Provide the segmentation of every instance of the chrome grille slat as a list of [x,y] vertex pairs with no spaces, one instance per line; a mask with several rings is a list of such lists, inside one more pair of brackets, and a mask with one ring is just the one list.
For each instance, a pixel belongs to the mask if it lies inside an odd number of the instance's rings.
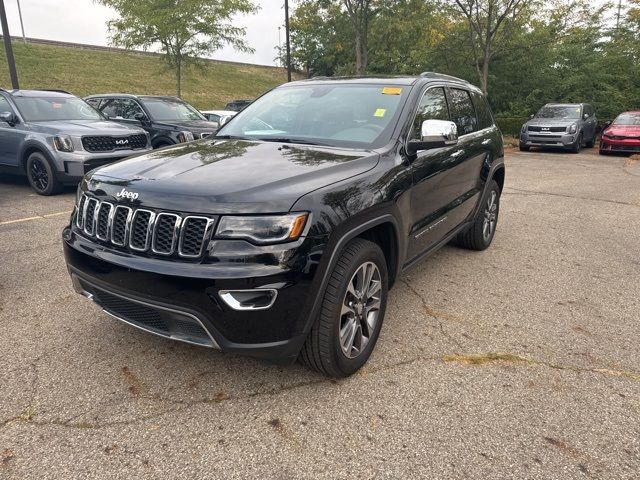
[[143,252],[148,250],[151,237],[150,231],[152,231],[155,218],[155,213],[149,210],[139,209],[134,212],[132,219],[129,240],[129,245],[131,249]]
[[113,219],[111,225],[111,243],[118,246],[125,246],[126,244],[128,229],[133,210],[127,206],[116,206]]
[[181,220],[182,220],[180,216],[176,214],[165,213],[161,213],[157,215],[153,231],[153,236],[151,248],[154,253],[161,255],[172,255],[175,251]]
[[85,201],[84,212],[84,232],[88,235],[93,235],[95,231],[95,222],[97,210],[99,206],[99,203],[96,199],[90,198]]
[[212,218],[197,216],[188,216],[183,219],[180,235],[178,250],[180,256],[188,258],[197,258],[201,256],[207,239],[211,238],[212,230],[216,222]]
[[217,217],[190,215],[183,216],[179,214],[166,212],[157,212],[147,209],[137,209],[123,205],[118,205],[82,194],[76,206],[76,215],[74,226],[85,235],[107,243],[139,253],[144,253],[166,257],[174,255],[187,259],[197,259],[203,255],[215,228]]
[[99,206],[97,212],[95,235],[99,240],[106,241],[109,239],[109,235],[112,216],[114,205],[108,202],[102,202]]

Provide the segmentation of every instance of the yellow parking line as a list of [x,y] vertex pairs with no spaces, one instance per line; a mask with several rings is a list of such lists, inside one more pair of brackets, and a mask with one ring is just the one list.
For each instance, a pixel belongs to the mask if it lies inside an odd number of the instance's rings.
[[37,216],[29,217],[18,219],[0,222],[0,226],[5,225],[24,222],[35,220],[44,219],[64,215],[70,215],[71,211],[65,211]]

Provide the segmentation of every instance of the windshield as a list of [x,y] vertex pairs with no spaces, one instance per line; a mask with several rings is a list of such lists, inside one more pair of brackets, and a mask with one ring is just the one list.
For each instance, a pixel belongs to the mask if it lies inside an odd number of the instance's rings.
[[23,97],[15,96],[14,100],[24,120],[28,122],[51,121],[97,120],[103,120],[104,118],[100,113],[84,101],[75,97]]
[[540,109],[536,115],[536,118],[565,119],[581,119],[581,107],[577,106],[546,106]]
[[153,120],[160,121],[179,121],[202,120],[206,120],[195,108],[188,104],[173,99],[153,98],[142,98],[142,102],[149,112]]
[[378,148],[390,140],[400,109],[409,89],[408,87],[386,87],[382,85],[353,85],[333,83],[321,85],[287,86],[271,91],[253,103],[234,117],[233,121],[219,130],[217,136],[245,137],[258,140],[327,145],[332,146],[358,148]]
[[640,126],[640,113],[625,113],[620,115],[615,119],[613,123],[614,125],[633,126]]

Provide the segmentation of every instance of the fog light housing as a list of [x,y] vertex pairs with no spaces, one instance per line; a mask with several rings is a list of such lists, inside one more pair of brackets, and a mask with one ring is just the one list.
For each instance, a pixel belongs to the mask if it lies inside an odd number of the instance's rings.
[[276,289],[254,289],[250,290],[223,290],[219,291],[219,296],[228,306],[237,311],[249,311],[266,310],[272,307],[276,300],[278,292]]

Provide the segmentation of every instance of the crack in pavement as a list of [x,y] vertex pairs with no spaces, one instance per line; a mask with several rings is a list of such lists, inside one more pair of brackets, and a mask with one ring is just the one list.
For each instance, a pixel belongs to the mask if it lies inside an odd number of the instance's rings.
[[[614,200],[610,200],[598,198],[579,196],[564,194],[549,192],[544,192],[513,188],[515,187],[505,187],[503,194],[512,195],[526,195],[549,196],[553,196],[567,198],[584,200],[598,202],[637,207],[640,207],[640,204],[636,203],[626,202]],[[512,190],[512,192],[508,192],[507,190]]]
[[[136,417],[128,420],[119,420],[108,422],[70,422],[78,416],[65,420],[56,419],[45,421],[34,420],[32,415],[22,414],[8,419],[0,423],[0,428],[13,423],[21,423],[38,426],[55,426],[74,429],[98,430],[116,426],[127,426],[158,418],[170,413],[178,413],[199,405],[206,405],[219,404],[232,400],[244,400],[264,396],[271,396],[300,388],[327,383],[340,385],[349,381],[328,378],[320,378],[316,380],[306,381],[267,390],[251,392],[244,395],[235,397],[225,394],[219,394],[215,397],[192,401],[164,398],[158,395],[146,396],[135,396],[121,399],[123,404],[132,399],[138,399],[173,404],[173,406],[153,414]],[[482,354],[453,354],[441,356],[418,356],[387,365],[375,368],[365,366],[355,376],[364,376],[389,371],[405,366],[418,363],[440,361],[445,363],[458,363],[475,366],[490,363],[522,364],[580,373],[589,373],[630,379],[636,381],[640,381],[640,374],[628,371],[597,368],[588,368],[571,365],[561,365],[508,353],[497,353],[493,352]]]
[[445,329],[442,319],[455,321],[459,320],[455,317],[449,315],[444,312],[437,312],[427,305],[425,301],[416,289],[415,289],[403,278],[397,279],[406,286],[419,300],[422,305],[424,312],[438,322],[439,329],[443,336],[459,348],[464,350],[464,347],[460,341],[450,335]]

